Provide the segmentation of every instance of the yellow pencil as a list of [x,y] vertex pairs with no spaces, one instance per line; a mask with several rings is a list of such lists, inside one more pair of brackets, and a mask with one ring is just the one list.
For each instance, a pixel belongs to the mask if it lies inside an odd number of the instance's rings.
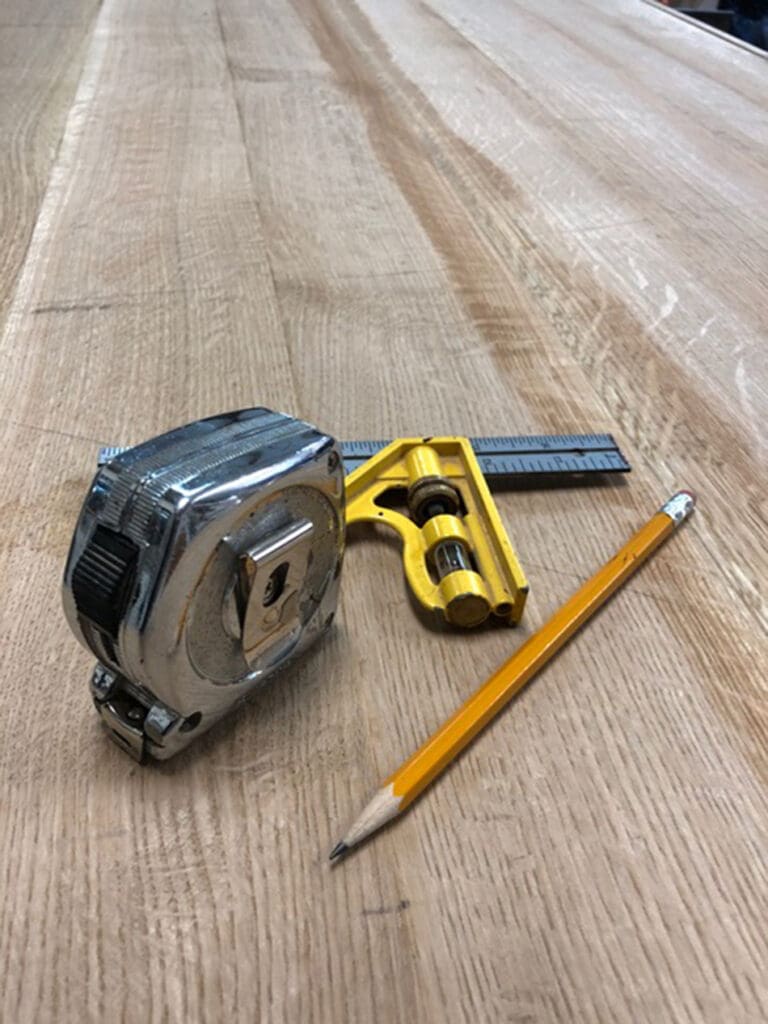
[[538,632],[533,635],[498,669],[418,751],[386,780],[330,855],[332,860],[338,858],[406,809],[549,660],[567,641],[643,563],[693,510],[696,498],[689,491],[679,491],[630,540],[630,541],[565,603]]

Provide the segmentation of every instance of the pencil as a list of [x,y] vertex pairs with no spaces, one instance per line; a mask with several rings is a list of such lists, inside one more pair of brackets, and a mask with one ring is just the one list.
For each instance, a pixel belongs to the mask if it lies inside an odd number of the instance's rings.
[[331,860],[338,858],[405,810],[557,652],[569,639],[653,553],[694,509],[695,496],[687,491],[680,491],[667,501],[657,513],[600,569],[467,700],[447,722],[432,735],[412,757],[386,779],[349,830],[331,852]]

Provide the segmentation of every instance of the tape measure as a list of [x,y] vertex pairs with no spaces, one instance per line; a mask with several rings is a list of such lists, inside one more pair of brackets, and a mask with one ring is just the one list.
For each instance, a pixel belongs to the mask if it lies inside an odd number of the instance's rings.
[[[485,477],[492,480],[518,476],[587,475],[631,472],[631,467],[611,434],[565,434],[561,435],[518,435],[469,438],[470,442]],[[384,440],[364,440],[341,442],[343,462],[346,472],[351,473],[392,442]]]
[[105,457],[85,497],[65,568],[63,603],[73,633],[98,659],[91,677],[91,692],[99,714],[116,744],[138,760],[171,757],[240,702],[246,695],[317,640],[329,626],[335,612],[345,539],[344,478],[338,445],[332,437],[306,423],[263,408],[249,408],[204,418]]

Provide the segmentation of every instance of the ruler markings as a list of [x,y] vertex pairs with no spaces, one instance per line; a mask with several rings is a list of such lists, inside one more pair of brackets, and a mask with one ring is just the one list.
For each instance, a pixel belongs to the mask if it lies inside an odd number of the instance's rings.
[[[469,438],[476,455],[497,454],[520,452],[559,452],[617,450],[616,442],[610,434],[572,434],[562,435],[504,436]],[[341,445],[344,456],[361,458],[373,456],[391,442],[383,440],[361,440],[359,441],[344,441]]]

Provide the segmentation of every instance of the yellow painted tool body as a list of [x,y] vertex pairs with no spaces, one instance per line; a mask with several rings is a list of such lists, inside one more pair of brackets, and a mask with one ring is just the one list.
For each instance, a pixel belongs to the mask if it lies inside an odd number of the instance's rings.
[[[398,532],[402,540],[405,571],[409,586],[424,609],[441,611],[450,624],[470,627],[480,624],[491,614],[512,624],[519,622],[529,588],[468,438],[458,437],[397,439],[349,475],[346,482],[347,523],[365,522],[384,523]],[[411,515],[391,507],[399,493]]]

